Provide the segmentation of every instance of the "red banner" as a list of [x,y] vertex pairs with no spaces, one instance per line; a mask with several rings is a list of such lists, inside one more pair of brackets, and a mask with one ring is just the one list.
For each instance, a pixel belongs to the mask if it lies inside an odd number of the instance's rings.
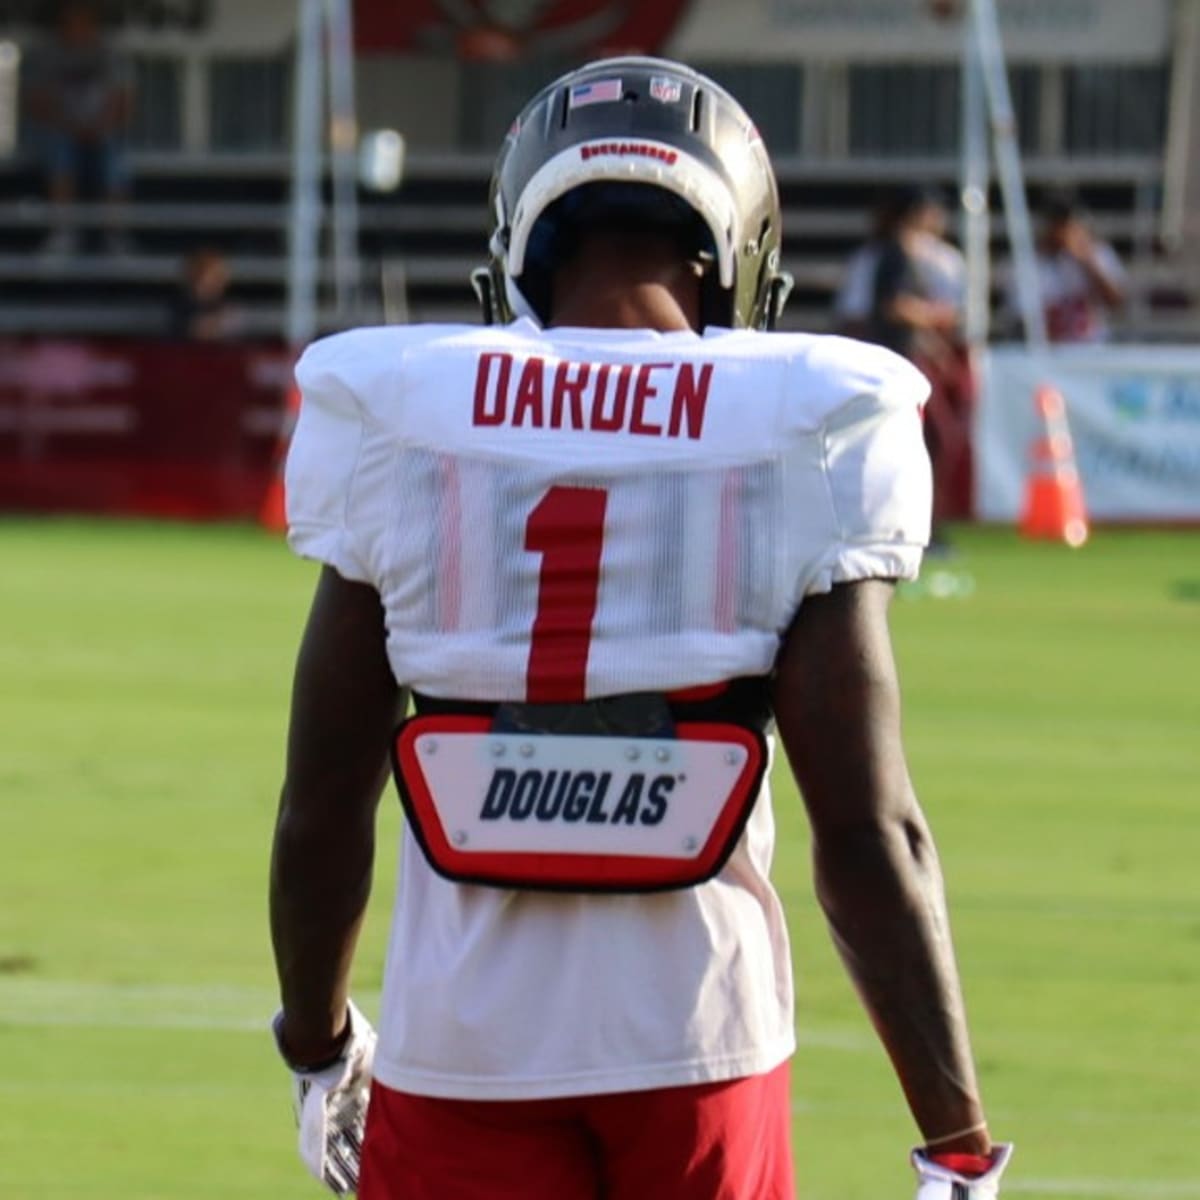
[[192,518],[244,518],[256,516],[272,476],[290,380],[291,357],[276,346],[52,340],[0,344],[0,508],[46,511],[98,512]]
[[422,52],[456,54],[468,59],[505,61],[523,56],[549,56],[579,59],[613,53],[652,53],[662,46],[691,0],[355,0],[356,35],[360,52]]

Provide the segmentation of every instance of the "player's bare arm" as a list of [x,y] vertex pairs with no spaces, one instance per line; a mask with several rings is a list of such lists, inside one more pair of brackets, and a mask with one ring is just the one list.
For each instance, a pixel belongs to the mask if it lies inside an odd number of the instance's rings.
[[383,613],[377,592],[365,585],[346,581],[328,566],[322,570],[299,652],[294,681],[287,748],[287,766],[274,837],[270,877],[270,923],[282,1001],[282,1042],[293,1063],[318,1063],[336,1054],[346,1030],[350,962],[371,888],[376,807],[388,774],[388,743],[404,704],[404,693],[395,682],[386,657]]
[[939,1151],[986,1155],[992,1148],[976,1081],[936,850],[910,783],[901,743],[899,690],[886,621],[893,586],[882,580],[836,585],[829,594],[806,598],[783,645],[774,688],[774,704],[780,736],[804,798],[813,830],[816,888],[840,953],[893,1062],[910,1107],[924,1138]]

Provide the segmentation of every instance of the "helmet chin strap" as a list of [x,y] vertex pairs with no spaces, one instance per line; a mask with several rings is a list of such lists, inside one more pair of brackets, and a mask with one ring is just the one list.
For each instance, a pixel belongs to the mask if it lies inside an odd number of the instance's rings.
[[473,270],[470,275],[471,286],[481,307],[484,325],[492,325],[500,323],[497,309],[495,288],[491,270],[484,265]]
[[471,287],[480,305],[484,325],[506,324],[509,320],[521,317],[527,318],[541,327],[542,321],[510,278],[506,277],[503,282],[503,298],[498,290],[497,281],[492,269],[486,266],[479,266],[470,273]]
[[769,285],[763,327],[766,331],[770,331],[775,329],[794,285],[794,278],[789,272],[781,271],[772,278]]

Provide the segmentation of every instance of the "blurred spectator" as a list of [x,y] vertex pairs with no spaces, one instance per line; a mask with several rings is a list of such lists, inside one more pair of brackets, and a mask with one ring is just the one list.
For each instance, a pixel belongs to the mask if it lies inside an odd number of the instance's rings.
[[966,263],[961,251],[947,239],[948,213],[944,198],[936,191],[920,192],[921,200],[909,237],[918,275],[930,298],[936,302],[953,306],[956,318],[955,331],[961,323],[966,301]]
[[882,247],[892,236],[896,221],[897,196],[891,191],[877,199],[872,211],[871,231],[867,241],[860,246],[846,262],[841,283],[834,302],[835,330],[845,336],[863,338],[867,336],[874,299],[875,276]]
[[914,187],[897,198],[893,231],[879,247],[867,337],[913,361],[928,376],[933,390],[925,411],[925,436],[934,471],[934,549],[944,545],[940,526],[948,518],[969,515],[971,498],[970,418],[975,391],[967,351],[960,332],[965,289],[965,266],[961,253],[945,239],[947,210],[938,193]]
[[903,222],[904,258],[915,273],[909,290],[931,300],[949,303],[959,312],[965,300],[965,264],[961,253],[946,240],[947,212],[941,196],[934,190],[911,188],[887,193],[873,208],[871,237],[848,259],[834,305],[835,323],[838,333],[892,345],[891,336],[879,328],[876,301],[876,276],[884,249],[890,246],[889,267],[893,272],[901,264],[896,251],[898,227]]
[[29,103],[35,143],[44,160],[48,176],[48,195],[54,209],[47,251],[56,254],[69,254],[78,248],[78,231],[72,221],[70,205],[83,194],[96,192],[109,203],[111,212],[106,233],[110,250],[120,251],[124,246],[119,224],[120,205],[129,191],[124,141],[132,109],[131,75],[128,64],[105,42],[95,7],[81,0],[65,0],[59,10],[54,36],[30,57]]
[[219,251],[206,247],[191,254],[184,263],[184,275],[172,305],[170,317],[170,336],[190,340],[220,340],[237,335],[237,312],[229,305],[228,292],[231,274],[227,260]]
[[880,241],[872,290],[872,302],[867,323],[867,338],[910,358],[938,357],[948,340],[956,337],[960,325],[965,273],[961,254],[945,240],[946,212],[940,197],[933,191],[911,187],[894,200],[892,231]]
[[[1088,226],[1085,212],[1076,197],[1066,192],[1049,197],[1041,209],[1042,227],[1038,244],[1037,265],[1048,336],[1052,342],[1092,343],[1106,341],[1110,334],[1108,315],[1124,303],[1127,285],[1125,270],[1111,245],[1094,237]],[[1008,306],[1015,319],[1019,317],[1015,278],[1008,288]]]

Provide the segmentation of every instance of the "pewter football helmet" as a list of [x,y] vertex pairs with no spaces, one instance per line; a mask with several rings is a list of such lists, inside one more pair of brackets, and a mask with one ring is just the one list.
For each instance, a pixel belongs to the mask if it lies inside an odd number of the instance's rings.
[[497,159],[489,198],[493,221],[489,264],[472,277],[489,323],[524,315],[543,323],[548,319],[551,275],[580,232],[604,224],[671,231],[689,253],[709,262],[703,285],[702,322],[731,327],[771,328],[783,305],[792,282],[779,268],[781,215],[774,171],[756,127],[738,102],[713,81],[680,63],[648,57],[618,57],[593,62],[558,79],[538,93],[515,119]]

